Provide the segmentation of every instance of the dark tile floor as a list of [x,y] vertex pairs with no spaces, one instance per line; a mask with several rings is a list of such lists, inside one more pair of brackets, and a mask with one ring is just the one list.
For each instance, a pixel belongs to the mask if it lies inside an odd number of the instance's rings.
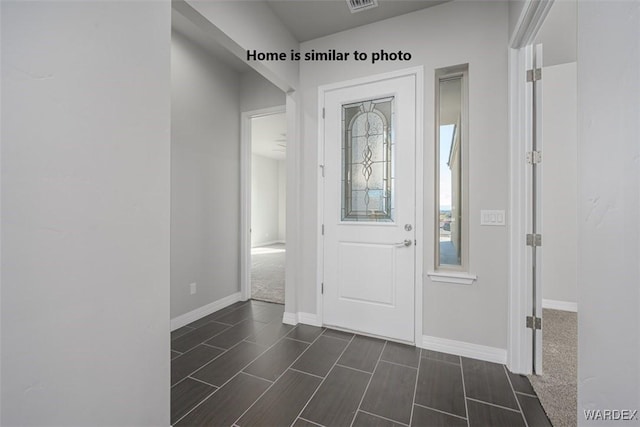
[[237,303],[172,332],[171,421],[174,426],[368,426],[551,426],[527,378],[512,374],[502,365],[440,353],[382,340],[304,325],[293,326],[282,324],[283,305],[254,301]]

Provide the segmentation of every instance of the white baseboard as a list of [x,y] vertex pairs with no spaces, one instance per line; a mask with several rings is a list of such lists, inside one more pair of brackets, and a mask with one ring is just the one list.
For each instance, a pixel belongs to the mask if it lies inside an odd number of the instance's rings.
[[286,312],[283,315],[283,323],[291,325],[296,325],[299,323],[319,327],[323,325],[318,321],[317,315],[315,314],[300,312],[296,313]]
[[286,242],[282,240],[271,240],[273,241],[262,242],[251,247],[254,248],[255,248],[267,246],[275,244],[285,244]]
[[295,325],[294,326],[298,324],[298,317],[296,313],[284,312],[283,316],[283,320],[282,320],[284,324],[293,325]]
[[233,294],[184,314],[171,319],[171,332],[179,328],[226,307],[234,303],[242,300],[242,296],[241,291]]
[[319,327],[323,325],[319,322],[317,315],[309,313],[300,312],[298,313],[298,317],[299,323]]
[[471,358],[495,363],[506,364],[507,356],[506,349],[502,349],[475,344],[459,341],[423,335],[421,347],[425,349],[452,354]]
[[559,310],[573,312],[578,312],[578,307],[577,302],[571,302],[554,300],[544,299],[542,301],[542,306],[543,308]]

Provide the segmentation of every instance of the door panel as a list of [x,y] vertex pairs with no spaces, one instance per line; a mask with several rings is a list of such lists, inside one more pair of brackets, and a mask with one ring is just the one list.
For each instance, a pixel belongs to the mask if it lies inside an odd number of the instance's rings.
[[[338,295],[341,300],[349,300],[367,303],[375,303],[393,307],[395,302],[395,257],[393,253],[394,249],[386,245],[340,242],[338,256]],[[371,264],[377,266],[377,268],[371,268]]]
[[324,92],[325,110],[324,132],[325,170],[323,217],[325,229],[324,242],[324,271],[323,321],[328,325],[409,342],[414,342],[415,240],[415,177],[416,111],[415,76],[409,75]]

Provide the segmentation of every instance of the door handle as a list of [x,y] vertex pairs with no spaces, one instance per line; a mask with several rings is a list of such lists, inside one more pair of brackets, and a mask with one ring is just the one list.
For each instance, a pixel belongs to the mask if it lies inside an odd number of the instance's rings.
[[408,247],[412,245],[412,240],[408,239],[406,239],[402,242],[397,243],[393,246],[398,247]]

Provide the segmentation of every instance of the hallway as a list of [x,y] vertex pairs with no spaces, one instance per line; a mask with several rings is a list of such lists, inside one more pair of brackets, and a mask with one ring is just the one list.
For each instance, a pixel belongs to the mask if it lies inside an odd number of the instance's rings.
[[526,377],[510,374],[502,365],[431,351],[396,343],[338,331],[304,325],[291,326],[280,323],[284,306],[256,301],[236,303],[172,333],[172,359],[171,422],[177,426],[259,425],[264,426],[429,426],[458,426],[477,425],[510,426],[538,426],[550,425]]

